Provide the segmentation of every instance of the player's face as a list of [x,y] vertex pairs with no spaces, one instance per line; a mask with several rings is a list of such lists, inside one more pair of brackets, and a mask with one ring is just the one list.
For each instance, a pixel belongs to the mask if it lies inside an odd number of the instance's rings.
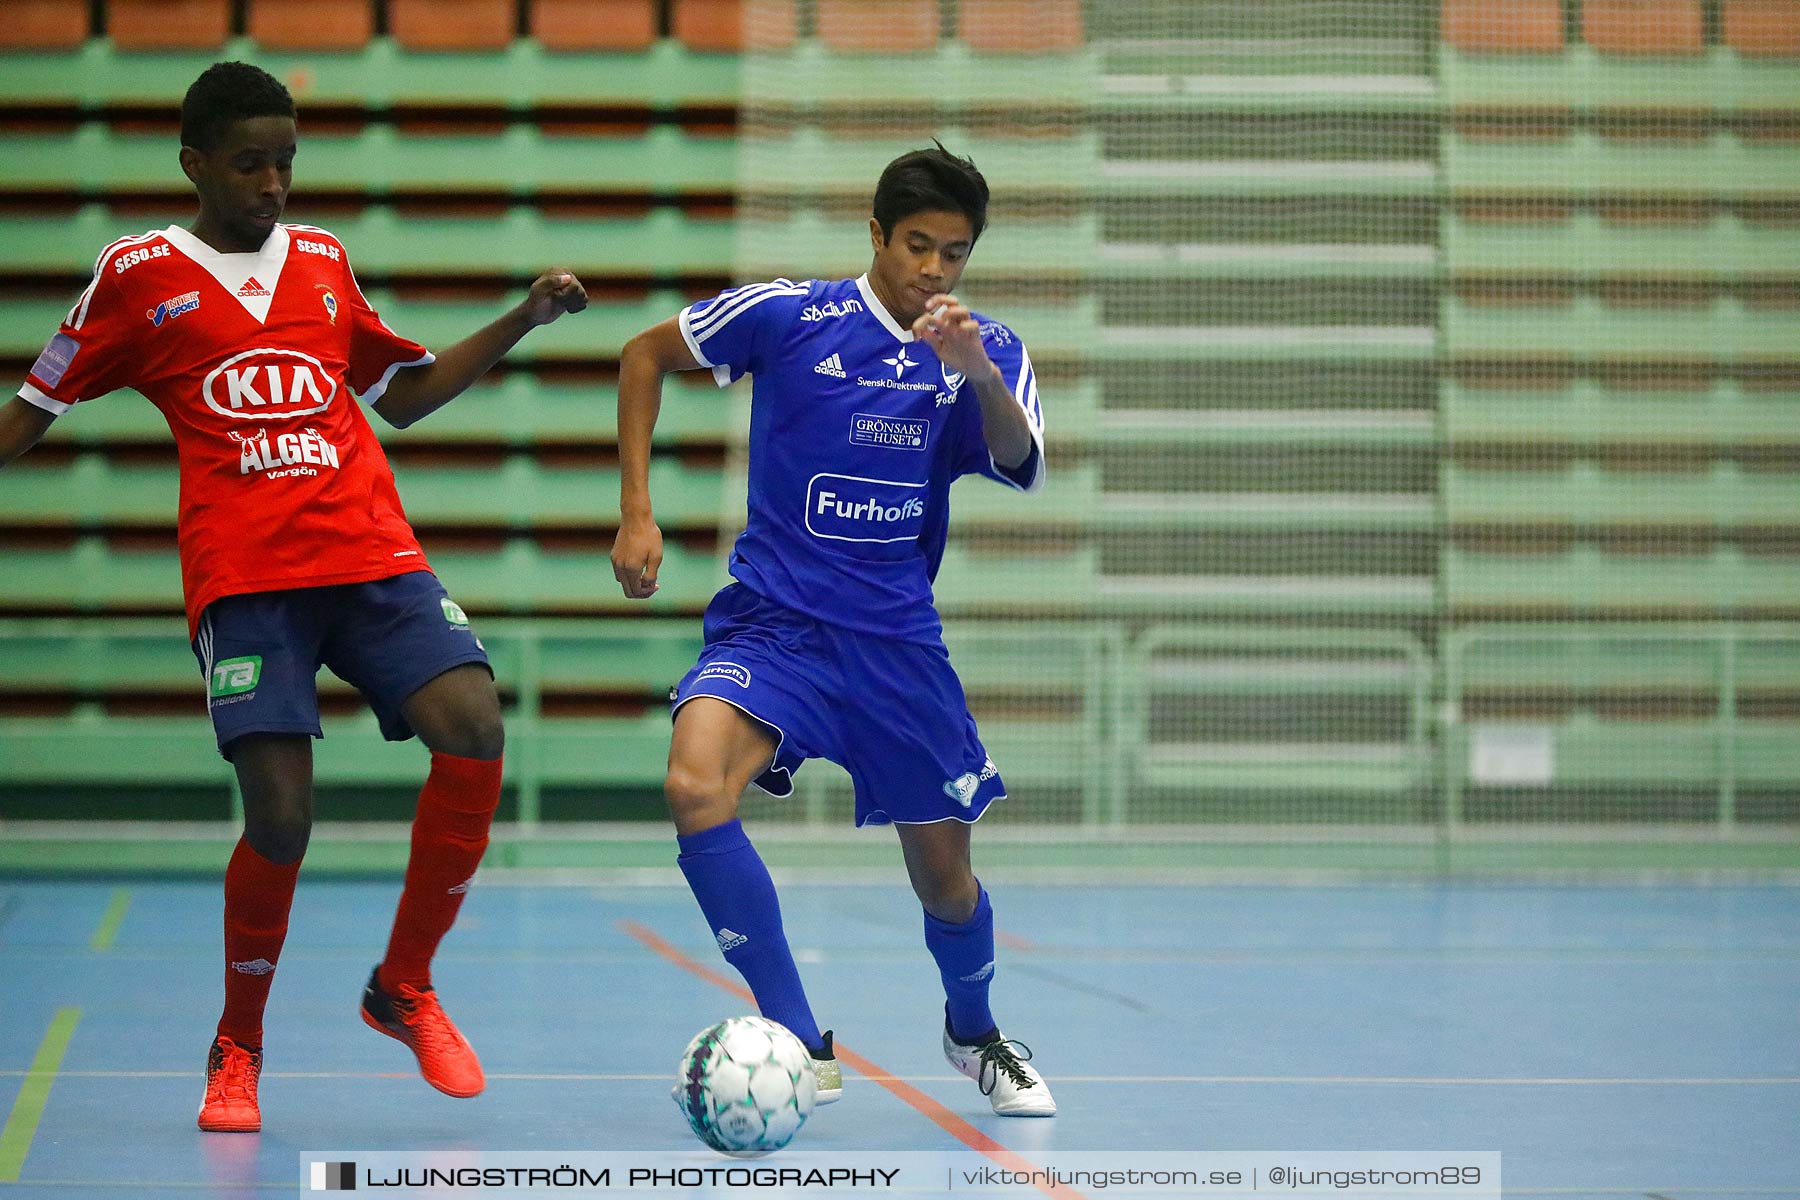
[[951,292],[957,287],[975,238],[969,218],[960,212],[930,211],[910,215],[895,223],[892,236],[884,239],[878,222],[871,220],[871,232],[875,255],[870,274],[878,294],[900,325],[908,325],[925,311],[925,304],[933,294]]
[[197,190],[201,208],[199,228],[243,251],[261,247],[283,212],[292,182],[292,167],[297,148],[297,128],[293,117],[265,116],[235,121],[211,152],[183,147],[182,166]]

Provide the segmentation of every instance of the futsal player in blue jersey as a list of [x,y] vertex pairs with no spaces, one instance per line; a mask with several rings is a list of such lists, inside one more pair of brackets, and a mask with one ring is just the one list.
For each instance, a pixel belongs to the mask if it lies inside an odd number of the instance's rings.
[[873,199],[871,269],[856,280],[753,283],[693,305],[636,336],[623,350],[619,396],[621,523],[611,560],[626,597],[654,594],[663,551],[648,485],[648,458],[665,374],[709,368],[720,386],[753,375],[747,525],[729,560],[734,581],[713,599],[704,617],[705,650],[674,692],[674,728],[665,792],[678,833],[679,863],[726,958],[750,985],[763,1014],[790,1029],[812,1050],[821,1103],[841,1095],[841,1070],[810,1008],[784,932],[772,879],[736,817],[747,784],[783,797],[806,758],[827,758],[847,768],[855,785],[856,824],[893,824],[923,913],[924,935],[946,990],[943,1052],[1007,1116],[1053,1116],[1056,1106],[1025,1045],[1003,1037],[988,1006],[995,961],[992,905],[970,864],[970,828],[1005,788],[981,741],[944,645],[931,587],[945,547],[951,482],[974,472],[1027,492],[1043,482],[1042,416],[1032,364],[1022,342],[1005,326],[968,310],[953,293],[985,222],[989,187],[974,165],[938,147],[905,154],[884,169]]

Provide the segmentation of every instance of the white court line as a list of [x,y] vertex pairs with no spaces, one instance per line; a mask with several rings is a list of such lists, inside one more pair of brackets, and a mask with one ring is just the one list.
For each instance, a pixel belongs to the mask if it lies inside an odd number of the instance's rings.
[[[1452,1086],[1800,1086],[1800,1077],[1479,1077],[1147,1075],[1057,1075],[1057,1083],[1139,1083]],[[489,1080],[597,1082],[622,1081],[657,1081],[670,1077],[665,1073],[488,1073]],[[414,1079],[417,1072],[262,1072],[262,1079]],[[58,1072],[58,1078],[194,1078],[198,1071],[154,1071],[90,1070]],[[858,1075],[859,1079],[939,1082],[960,1080],[961,1075]],[[0,1077],[19,1077],[30,1073],[22,1069],[0,1069]]]

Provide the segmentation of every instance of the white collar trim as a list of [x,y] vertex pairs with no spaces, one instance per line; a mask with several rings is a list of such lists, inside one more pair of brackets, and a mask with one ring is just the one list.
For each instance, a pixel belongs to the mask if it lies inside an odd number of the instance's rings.
[[[253,252],[222,253],[209,246],[184,228],[173,224],[162,232],[165,238],[192,261],[206,271],[260,323],[265,324],[289,250],[290,240],[285,226],[278,223],[260,248]],[[241,296],[240,291],[252,277],[262,285],[263,296]]]
[[888,331],[901,343],[912,343],[915,339],[913,331],[901,327],[878,298],[870,285],[866,272],[855,280],[859,290],[869,310]]

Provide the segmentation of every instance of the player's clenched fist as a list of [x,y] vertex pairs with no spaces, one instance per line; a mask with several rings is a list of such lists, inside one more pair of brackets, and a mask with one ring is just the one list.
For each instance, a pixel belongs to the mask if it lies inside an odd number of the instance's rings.
[[553,322],[566,312],[581,312],[587,305],[587,296],[584,288],[572,272],[559,268],[552,268],[537,278],[532,284],[524,304],[526,315],[533,325],[546,325]]
[[663,539],[659,528],[652,519],[626,517],[621,524],[610,556],[615,576],[627,599],[647,599],[658,591],[657,576],[663,556]]

